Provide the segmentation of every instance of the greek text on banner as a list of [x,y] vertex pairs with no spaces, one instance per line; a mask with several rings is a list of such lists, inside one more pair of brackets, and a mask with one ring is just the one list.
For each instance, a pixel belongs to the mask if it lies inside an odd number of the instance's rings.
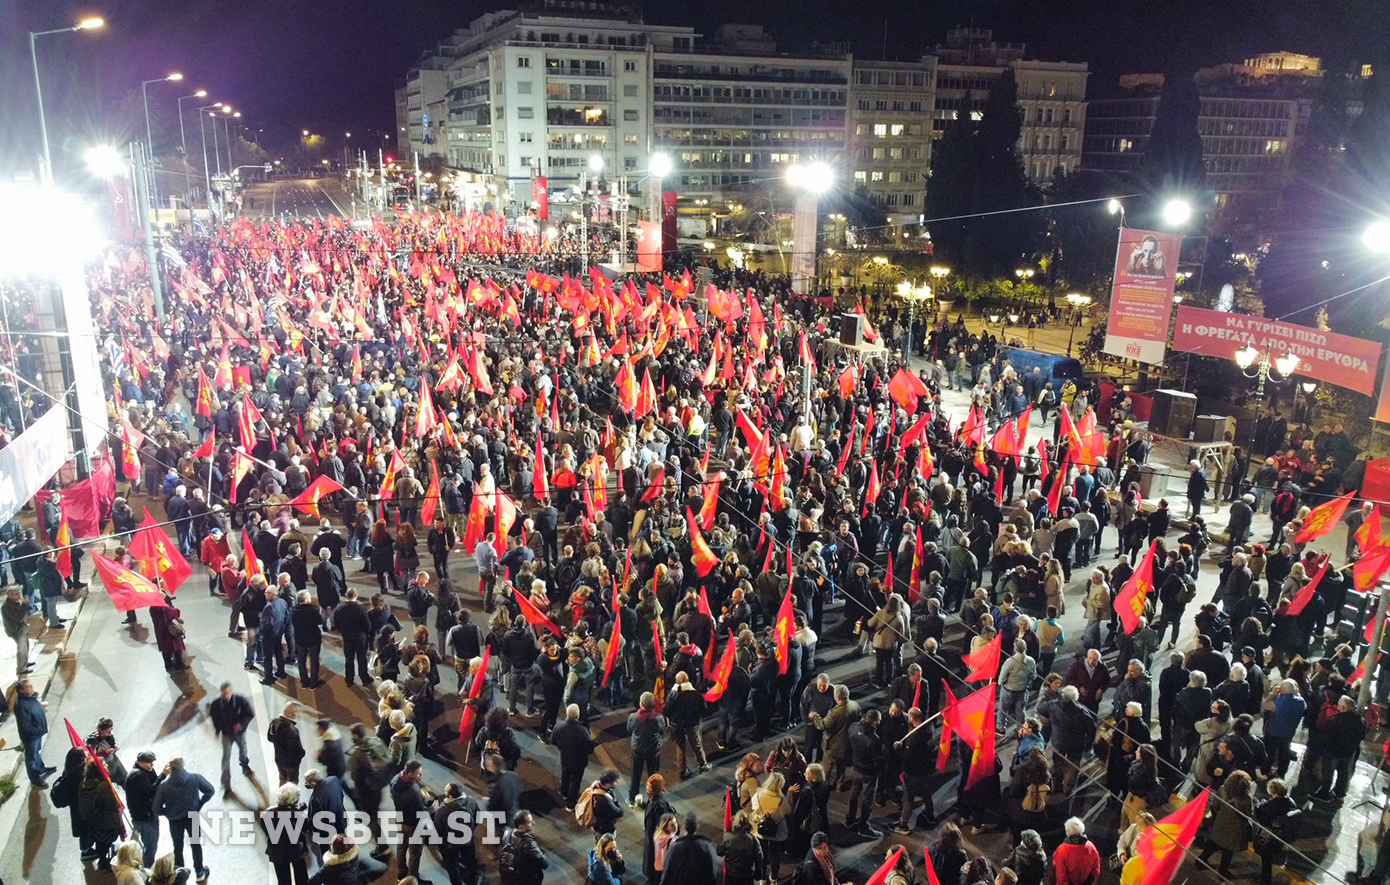
[[1268,348],[1275,357],[1287,352],[1300,356],[1299,374],[1369,395],[1373,394],[1381,352],[1381,344],[1314,328],[1245,315],[1209,310],[1182,305],[1178,307],[1173,349],[1229,358],[1248,345],[1262,351]]

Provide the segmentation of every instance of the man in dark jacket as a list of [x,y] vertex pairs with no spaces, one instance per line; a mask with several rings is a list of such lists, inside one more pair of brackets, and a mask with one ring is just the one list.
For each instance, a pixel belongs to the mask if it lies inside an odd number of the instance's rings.
[[596,836],[615,832],[618,820],[624,815],[624,809],[615,794],[619,774],[617,770],[612,768],[603,770],[598,779],[591,785],[592,795],[591,799],[593,819],[592,828]]
[[1179,759],[1184,770],[1190,765],[1197,746],[1196,722],[1209,717],[1213,698],[1206,674],[1201,670],[1189,669],[1189,680],[1187,686],[1178,692],[1174,700],[1171,745],[1170,754],[1175,761]]
[[529,811],[521,810],[516,813],[512,820],[513,828],[505,835],[498,857],[499,876],[501,885],[541,885],[548,862],[536,839],[532,834],[533,818]]
[[234,693],[232,683],[224,682],[221,686],[219,696],[209,705],[209,717],[222,746],[222,787],[229,793],[231,789],[231,778],[230,763],[232,746],[235,744],[239,752],[239,759],[242,771],[249,779],[252,775],[245,737],[246,728],[255,716],[250,700]]
[[1094,719],[1079,706],[1079,693],[1074,685],[1064,685],[1058,698],[1040,703],[1037,711],[1048,718],[1052,733],[1052,747],[1054,751],[1053,769],[1062,773],[1061,795],[1069,795],[1074,787],[1083,757],[1089,748],[1095,733]]
[[535,692],[538,673],[536,662],[540,654],[540,648],[533,630],[524,618],[515,618],[510,629],[503,634],[501,651],[511,667],[510,684],[506,693],[510,715],[517,715],[517,694],[522,687],[526,688],[528,715],[535,715]]
[[345,578],[341,567],[331,560],[332,550],[324,549],[319,552],[319,561],[312,573],[312,578],[321,608],[326,629],[333,630],[332,617],[346,589]]
[[555,727],[549,742],[558,748],[560,759],[559,791],[566,811],[572,812],[580,794],[584,777],[584,772],[596,743],[591,736],[587,727],[580,722],[580,713],[578,705],[572,704],[566,708],[565,720]]
[[903,789],[900,818],[893,831],[905,835],[912,832],[912,815],[920,798],[924,805],[924,816],[928,829],[935,828],[936,822],[931,785],[934,769],[936,748],[931,728],[921,727],[925,720],[923,711],[913,707],[908,714],[909,734],[894,745],[902,757]]
[[627,724],[633,757],[629,791],[629,804],[634,804],[643,783],[643,773],[654,774],[660,770],[659,757],[667,722],[666,718],[655,710],[656,700],[652,692],[644,692],[639,701],[639,709],[629,716]]
[[288,604],[275,588],[268,588],[265,592],[266,603],[260,614],[259,640],[261,644],[263,657],[263,673],[262,684],[273,685],[276,679],[284,679],[288,677],[285,670],[284,637],[289,623]]
[[1162,737],[1166,744],[1170,758],[1173,758],[1174,742],[1174,708],[1177,694],[1188,686],[1189,672],[1184,665],[1184,657],[1179,651],[1170,653],[1168,666],[1159,673],[1159,697],[1158,701],[1159,723]]
[[1199,634],[1197,638],[1197,648],[1188,655],[1186,665],[1189,671],[1202,671],[1206,676],[1208,685],[1218,685],[1228,679],[1230,674],[1230,662],[1224,655],[1214,649],[1211,637],[1205,634]]
[[268,729],[267,738],[272,743],[274,760],[278,773],[279,785],[299,783],[299,766],[305,755],[305,751],[297,724],[298,704],[290,701],[285,707],[281,716],[272,721]]
[[433,820],[435,830],[443,841],[440,845],[441,864],[448,875],[451,885],[476,885],[480,880],[475,838],[463,839],[457,824],[464,823],[476,826],[479,822],[479,807],[476,801],[465,793],[461,784],[451,782],[445,788],[443,800],[434,813]]
[[41,754],[44,738],[48,732],[48,724],[44,702],[38,698],[31,682],[26,679],[20,682],[14,705],[14,714],[24,752],[26,771],[32,785],[42,789],[47,787],[46,776],[57,769],[46,766]]
[[57,604],[62,597],[64,586],[64,579],[57,567],[57,552],[50,548],[37,562],[36,574],[46,623],[49,629],[64,629],[65,623],[58,617]]
[[699,822],[695,813],[690,813],[684,818],[682,835],[671,844],[661,879],[661,885],[715,885],[719,864],[715,849],[710,840],[698,832]]
[[431,817],[430,805],[434,802],[434,796],[422,788],[420,782],[423,776],[423,765],[417,760],[411,760],[391,781],[389,789],[395,809],[396,820],[400,829],[400,839],[397,856],[398,878],[409,876],[419,877],[419,863],[424,846],[423,842],[411,840],[411,836],[424,820]]
[[208,869],[203,863],[202,847],[199,841],[191,840],[192,830],[191,814],[201,809],[215,794],[214,788],[202,775],[186,771],[183,758],[173,758],[165,768],[163,780],[156,789],[154,801],[154,813],[167,819],[173,842],[176,866],[184,866],[184,852],[185,840],[191,841],[192,857],[196,878],[200,881],[207,877]]
[[686,748],[688,743],[692,750],[701,773],[709,770],[702,744],[700,723],[703,715],[705,702],[703,696],[697,691],[684,671],[677,673],[664,705],[664,713],[674,732],[678,769],[683,780],[693,775],[687,765]]
[[371,627],[368,613],[359,601],[356,589],[351,587],[346,593],[344,602],[334,612],[334,627],[341,637],[345,664],[345,681],[349,687],[353,686],[355,677],[359,677],[364,686],[371,686],[374,682],[367,669],[367,650]]
[[141,842],[143,863],[147,868],[153,865],[158,845],[160,829],[159,821],[153,807],[157,788],[164,778],[163,773],[156,773],[153,767],[156,757],[153,752],[143,751],[137,757],[135,765],[128,775],[124,785],[126,802],[134,830]]
[[740,749],[741,745],[737,739],[738,729],[744,718],[751,686],[749,672],[745,667],[736,662],[730,671],[729,679],[724,691],[718,701],[718,717],[717,746],[721,751],[732,752]]
[[1324,799],[1335,798],[1339,804],[1345,798],[1367,729],[1364,719],[1357,713],[1355,700],[1347,695],[1337,701],[1337,712],[1328,718],[1322,729],[1325,757],[1320,789],[1314,795]]
[[319,677],[324,615],[319,605],[315,604],[308,590],[300,590],[297,595],[296,603],[291,611],[291,619],[296,640],[297,666],[301,685],[305,688],[314,689],[323,684]]
[[315,729],[320,741],[320,749],[315,760],[323,767],[325,774],[345,779],[347,771],[347,760],[342,741],[342,735],[332,720],[326,717],[322,717],[317,720]]
[[[877,787],[878,776],[882,762],[881,741],[878,731],[881,715],[875,708],[864,712],[859,722],[850,726],[850,778],[851,785],[848,809],[845,822],[845,827],[874,839],[883,834],[871,826],[869,820]],[[862,817],[859,813],[861,795],[863,800]]]

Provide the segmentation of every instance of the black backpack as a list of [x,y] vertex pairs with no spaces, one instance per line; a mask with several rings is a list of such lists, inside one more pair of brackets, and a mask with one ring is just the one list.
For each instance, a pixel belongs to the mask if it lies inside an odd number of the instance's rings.
[[519,851],[516,844],[518,838],[514,835],[505,841],[498,854],[498,866],[500,881],[505,885],[510,885],[516,881],[519,874]]

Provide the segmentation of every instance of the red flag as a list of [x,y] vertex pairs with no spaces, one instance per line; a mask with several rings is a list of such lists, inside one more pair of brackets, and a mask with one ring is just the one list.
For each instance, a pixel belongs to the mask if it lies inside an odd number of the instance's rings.
[[929,845],[924,844],[923,848],[924,852],[924,860],[926,871],[927,881],[927,885],[940,885],[939,879],[935,871],[930,853],[930,849]]
[[664,485],[664,466],[660,466],[655,476],[639,500],[645,502],[653,501],[661,495]]
[[134,428],[129,421],[122,418],[122,473],[125,478],[132,481],[138,480],[140,473],[141,463],[138,452],[139,446],[143,443],[145,435]]
[[879,477],[877,467],[877,460],[871,461],[871,472],[867,484],[865,497],[861,516],[865,516],[876,504],[881,491]]
[[195,452],[193,456],[195,460],[205,458],[209,459],[214,456],[216,447],[215,440],[215,430],[211,430],[200,446]]
[[728,631],[728,639],[720,660],[714,671],[713,680],[714,684],[704,695],[705,700],[712,703],[718,701],[726,690],[729,678],[735,661],[736,645],[732,631]]
[[621,630],[621,620],[615,607],[613,626],[604,660],[604,668],[601,686],[606,687],[619,655],[619,651],[622,643]]
[[248,396],[244,395],[242,407],[238,417],[241,443],[247,452],[251,452],[255,447],[257,440],[255,428],[255,423],[260,417],[259,413],[251,402]]
[[844,474],[853,446],[854,436],[857,428],[852,424],[850,432],[845,441],[838,460],[837,467],[837,474],[840,475]]
[[885,885],[889,874],[893,871],[902,855],[905,850],[903,846],[898,846],[894,852],[890,855],[878,869],[865,883],[865,885]]
[[905,449],[920,439],[924,439],[929,422],[930,415],[922,415],[901,436],[899,444],[900,448]]
[[838,379],[838,385],[842,397],[848,398],[854,389],[857,379],[855,368],[852,363],[841,373]]
[[245,528],[242,529],[243,543],[243,555],[245,562],[244,568],[248,582],[254,577],[258,575],[264,577],[265,573],[256,555]]
[[1000,665],[1002,642],[1002,634],[996,633],[993,639],[985,646],[976,651],[963,656],[963,661],[970,670],[964,681],[990,681],[994,680],[999,670]]
[[726,786],[726,793],[724,807],[724,824],[723,828],[726,833],[732,831],[732,803],[731,799],[732,787]]
[[90,555],[115,608],[120,611],[126,612],[145,607],[161,607],[165,606],[162,594],[156,586],[138,573],[123,566],[92,550]]
[[1069,457],[1079,457],[1082,453],[1082,441],[1078,429],[1073,421],[1068,408],[1062,406],[1059,410],[1060,431],[1059,438],[1069,444]]
[[397,479],[399,475],[407,466],[398,448],[392,454],[387,466],[387,471],[378,492],[379,499],[388,500],[393,498]]
[[1298,544],[1305,544],[1328,533],[1341,519],[1351,501],[1357,493],[1355,489],[1342,496],[1315,507],[1306,518],[1303,527],[1295,537],[1294,542]]
[[73,572],[71,546],[73,542],[73,537],[65,511],[61,516],[60,524],[54,540],[54,546],[58,549],[56,565],[58,571],[65,578],[71,579]]
[[779,665],[779,674],[785,675],[789,664],[789,647],[791,636],[795,629],[794,622],[794,610],[792,598],[792,584],[790,580],[779,610],[775,624],[774,631],[776,658]]
[[1153,567],[1156,545],[1156,540],[1148,550],[1140,566],[1132,574],[1116,598],[1115,606],[1126,634],[1133,634],[1138,628],[1138,623],[1143,614],[1148,595],[1153,592]]
[[1372,508],[1372,512],[1357,530],[1354,536],[1360,550],[1364,554],[1368,552],[1374,547],[1381,545],[1381,523],[1378,506]]
[[1193,842],[1207,810],[1210,789],[1204,789],[1201,794],[1186,805],[1161,819],[1139,836],[1134,857],[1140,861],[1140,871],[1136,880],[1146,885],[1169,885]]
[[472,500],[465,528],[465,535],[462,542],[464,551],[471,554],[479,541],[483,539],[487,515],[486,506],[482,494],[475,494]]
[[529,597],[514,589],[514,595],[521,613],[528,622],[533,625],[543,627],[558,637],[563,637],[561,629],[556,625],[542,612],[536,607]]
[[703,504],[698,518],[700,526],[704,531],[709,531],[713,528],[716,516],[719,490],[725,474],[721,471],[712,478],[705,481],[703,488]]
[[541,500],[549,496],[549,485],[545,466],[544,453],[541,437],[538,431],[535,452],[535,462],[533,470],[533,494],[537,501]]
[[996,737],[994,725],[996,718],[996,685],[991,683],[984,689],[976,694],[985,694],[982,704],[984,713],[975,744],[966,785],[967,789],[972,788],[978,781],[996,774]]
[[233,390],[234,379],[229,354],[229,342],[224,338],[217,368],[213,381],[218,387],[229,391]]
[[942,688],[945,694],[942,716],[942,731],[938,748],[936,764],[936,770],[940,773],[947,769],[951,749],[953,732],[951,724],[955,717],[958,702],[948,684],[943,680]]
[[414,426],[414,436],[418,439],[423,437],[431,431],[437,424],[437,417],[428,385],[422,382],[419,387],[419,398]]
[[1369,592],[1375,585],[1377,581],[1390,565],[1390,546],[1378,546],[1373,548],[1359,559],[1353,566],[1353,575],[1354,589],[1358,592]]
[[916,413],[919,398],[928,394],[928,390],[922,380],[904,368],[900,368],[888,384],[888,391],[891,397],[910,414]]
[[130,554],[136,561],[142,574],[151,581],[164,577],[166,589],[173,594],[192,574],[192,568],[164,531],[155,521],[147,509],[144,519],[128,547]]
[[652,625],[654,652],[654,657],[657,672],[664,670],[662,643],[660,633],[660,625],[658,621],[653,621]]
[[921,571],[924,554],[924,549],[920,524],[917,528],[913,559],[909,582],[908,593],[909,605],[916,605],[920,599],[922,578]]
[[[481,656],[481,663],[477,672],[473,676],[467,700],[476,701],[480,695],[482,686],[486,681],[490,659],[490,646],[485,644]],[[477,709],[476,704],[465,704],[460,723],[459,742],[466,746],[471,743],[473,736],[477,718]]]
[[211,419],[213,412],[213,401],[210,383],[201,364],[199,364],[199,377],[195,413]]
[[421,520],[423,525],[432,526],[437,508],[441,492],[439,475],[436,463],[432,461],[430,465],[431,469],[431,481],[426,491],[425,499],[421,504]]
[[[320,475],[302,492],[289,502],[290,504],[305,513],[316,518],[320,517],[318,506],[320,500],[325,496],[340,491],[344,491],[344,487],[326,475]],[[426,518],[427,524],[430,519]]]
[[1066,482],[1073,451],[1068,450],[1059,466],[1048,493],[1047,501],[1050,512],[1056,517],[1060,516],[1059,512],[1062,489]]
[[649,370],[644,368],[644,372],[637,400],[634,417],[641,417],[656,408],[657,400],[656,394]]
[[688,506],[686,516],[692,544],[692,561],[695,566],[697,574],[703,578],[719,564],[719,559],[713,552],[703,537],[694,514]]
[[1297,616],[1301,614],[1313,597],[1320,582],[1328,570],[1330,559],[1324,556],[1322,564],[1315,575],[1298,592],[1285,610],[1286,614]]
[[518,516],[518,507],[507,494],[499,490],[495,494],[496,498],[494,510],[496,535],[499,540],[507,537]]

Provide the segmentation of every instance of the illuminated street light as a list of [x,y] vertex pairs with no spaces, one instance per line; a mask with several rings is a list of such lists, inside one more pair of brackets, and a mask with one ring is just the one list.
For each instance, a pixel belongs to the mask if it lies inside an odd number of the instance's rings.
[[[1069,293],[1065,298],[1072,306],[1074,310],[1079,310],[1083,308],[1092,301],[1091,297],[1081,293]],[[1073,320],[1070,324],[1067,355],[1071,356],[1076,323]]]
[[658,178],[663,178],[670,174],[672,167],[672,163],[669,155],[662,153],[655,153],[649,159],[648,170],[651,175]]
[[41,36],[102,28],[104,20],[98,17],[89,17],[70,27],[29,33],[29,41],[35,84],[44,159],[44,167],[41,181],[46,184],[52,184],[52,167],[46,123],[43,107],[43,101],[40,74],[36,50],[36,39]]
[[601,172],[604,167],[604,161],[602,156],[598,154],[594,154],[589,157],[587,165],[590,170],[596,173]]
[[126,158],[116,148],[104,145],[91,147],[85,154],[84,159],[89,170],[94,175],[103,179],[109,179],[118,176],[125,170],[127,165]]
[[788,168],[786,176],[789,184],[796,188],[802,189],[818,194],[828,190],[833,182],[833,173],[828,165],[818,162],[806,164],[794,164]]
[[1377,220],[1368,226],[1363,236],[1363,243],[1371,251],[1378,253],[1390,253],[1390,221],[1384,220]]
[[1179,227],[1190,221],[1192,214],[1192,207],[1188,201],[1180,199],[1174,199],[1167,202],[1163,208],[1163,216],[1165,223],[1171,227]]
[[1108,202],[1107,207],[1109,214],[1123,213],[1123,206],[1119,199],[1111,198]]

